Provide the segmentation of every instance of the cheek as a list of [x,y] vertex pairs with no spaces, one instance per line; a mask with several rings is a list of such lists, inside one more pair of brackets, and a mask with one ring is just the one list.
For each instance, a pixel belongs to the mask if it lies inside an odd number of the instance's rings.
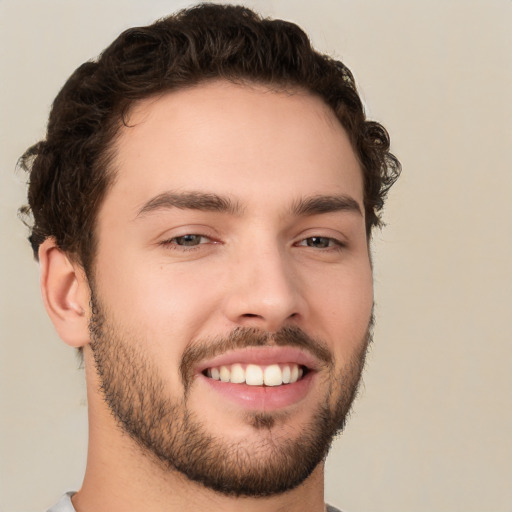
[[[218,302],[217,294],[214,286],[198,272],[192,272],[187,269],[180,271],[163,267],[158,272],[138,284],[138,289],[143,291],[138,306],[143,318],[152,318],[152,325],[147,327],[156,334],[165,333],[174,337],[175,341],[185,346],[200,334],[205,324],[212,315]],[[142,295],[146,295],[146,300],[142,300]]]
[[[362,263],[359,267],[349,269],[345,272],[331,274],[324,279],[316,280],[315,291],[310,294],[311,306],[315,324],[319,326],[320,335],[332,344],[333,351],[344,359],[357,350],[366,338],[373,307],[373,284],[371,268],[369,264]],[[321,282],[322,286],[318,286]]]
[[98,292],[104,304],[115,318],[116,324],[121,325],[126,332],[138,333],[138,339],[148,345],[147,350],[178,362],[185,347],[199,335],[220,302],[217,284],[221,278],[196,266],[168,264],[165,260],[158,262],[126,257],[122,259],[117,259],[115,264],[104,264],[98,274],[97,282],[101,284],[101,288]]

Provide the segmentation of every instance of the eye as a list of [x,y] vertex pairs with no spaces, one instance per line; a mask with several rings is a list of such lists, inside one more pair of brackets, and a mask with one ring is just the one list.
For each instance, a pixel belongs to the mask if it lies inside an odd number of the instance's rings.
[[165,241],[161,242],[162,245],[169,246],[190,247],[194,247],[203,244],[211,242],[211,239],[203,235],[195,234],[186,234],[181,236],[175,237]]
[[300,241],[297,245],[319,249],[341,248],[345,245],[341,241],[328,237],[316,236],[312,236]]

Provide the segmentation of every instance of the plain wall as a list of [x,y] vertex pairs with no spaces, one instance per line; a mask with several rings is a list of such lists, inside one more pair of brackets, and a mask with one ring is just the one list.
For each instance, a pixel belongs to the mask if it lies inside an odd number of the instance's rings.
[[[511,341],[512,183],[512,0],[316,0],[255,0],[245,2],[263,13],[295,21],[308,30],[316,47],[343,60],[353,70],[371,117],[384,123],[391,135],[393,149],[403,163],[403,176],[392,191],[385,213],[386,228],[374,240],[375,286],[377,325],[361,392],[344,434],[336,442],[327,462],[326,499],[351,512],[503,512],[512,510],[512,345]],[[16,210],[24,201],[26,176],[14,172],[16,160],[27,147],[43,136],[50,103],[71,72],[84,61],[98,54],[121,30],[146,23],[189,4],[185,1],[86,0],[0,0],[0,415],[0,512],[33,512],[47,509],[66,490],[79,488],[85,464],[87,427],[84,378],[74,351],[59,341],[43,309],[38,287],[38,269],[25,238],[28,232],[16,218]]]

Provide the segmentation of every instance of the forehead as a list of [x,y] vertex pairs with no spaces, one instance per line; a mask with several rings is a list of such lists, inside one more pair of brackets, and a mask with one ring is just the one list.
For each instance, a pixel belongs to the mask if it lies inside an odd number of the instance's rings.
[[131,110],[116,142],[114,164],[117,175],[114,185],[105,202],[122,200],[124,208],[131,208],[133,213],[150,198],[166,191],[203,191],[234,196],[242,203],[251,203],[259,198],[267,201],[292,200],[305,195],[342,193],[354,196],[356,200],[362,201],[362,179],[360,167],[345,131],[331,109],[319,98],[302,90],[274,91],[265,86],[252,84],[238,85],[222,81],[216,81],[146,99],[137,103]]

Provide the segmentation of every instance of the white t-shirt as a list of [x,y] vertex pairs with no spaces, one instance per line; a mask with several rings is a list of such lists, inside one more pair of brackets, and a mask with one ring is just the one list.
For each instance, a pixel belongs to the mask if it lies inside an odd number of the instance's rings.
[[68,492],[63,496],[57,504],[50,508],[47,512],[76,512],[73,506],[71,501],[71,497],[76,493],[73,492]]

